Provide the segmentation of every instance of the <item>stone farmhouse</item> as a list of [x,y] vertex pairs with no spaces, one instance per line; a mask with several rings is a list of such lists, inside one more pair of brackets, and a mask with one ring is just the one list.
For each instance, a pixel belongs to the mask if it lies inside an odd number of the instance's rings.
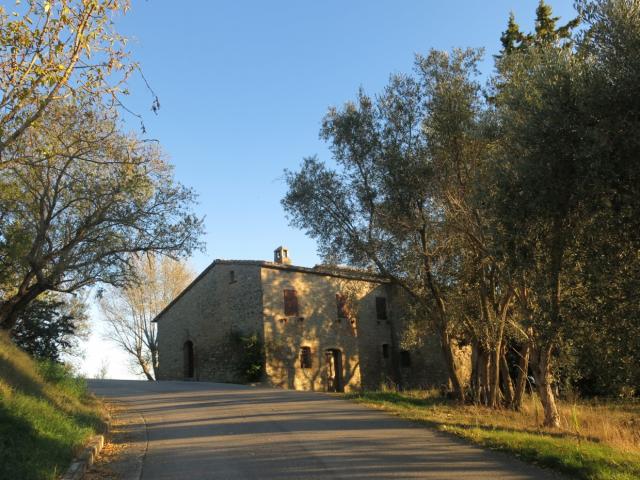
[[321,265],[309,268],[292,265],[287,248],[280,247],[274,251],[274,261],[216,260],[156,317],[159,355],[159,380],[187,379],[236,383],[246,381],[243,370],[245,350],[240,339],[253,335],[260,343],[259,355],[263,366],[261,380],[271,385],[291,389],[326,391],[347,391],[379,388],[383,385],[402,385],[406,387],[442,386],[448,381],[436,337],[408,341],[410,325],[405,319],[406,303],[401,292],[385,278],[365,271]]

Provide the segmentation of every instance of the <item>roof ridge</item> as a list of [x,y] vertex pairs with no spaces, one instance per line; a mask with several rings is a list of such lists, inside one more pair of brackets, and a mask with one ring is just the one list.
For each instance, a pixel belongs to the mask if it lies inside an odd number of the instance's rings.
[[188,291],[208,273],[211,269],[220,264],[225,265],[252,265],[281,270],[295,271],[305,273],[330,276],[355,280],[359,280],[380,283],[388,283],[390,279],[378,273],[340,267],[326,267],[323,269],[318,265],[311,267],[305,267],[286,264],[282,264],[260,260],[235,260],[215,259],[155,317],[151,322],[157,322],[162,315],[168,310]]

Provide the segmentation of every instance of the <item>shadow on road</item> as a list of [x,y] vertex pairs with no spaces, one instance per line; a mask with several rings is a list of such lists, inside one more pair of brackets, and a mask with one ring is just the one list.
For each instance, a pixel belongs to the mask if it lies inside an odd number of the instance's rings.
[[210,383],[180,382],[89,381],[90,387],[99,395],[123,401],[131,410],[144,416],[148,430],[149,446],[143,470],[143,478],[156,479],[203,478],[263,478],[268,479],[329,478],[354,479],[377,478],[488,479],[535,479],[558,478],[548,473],[497,453],[484,451],[448,436],[326,394],[289,391]]

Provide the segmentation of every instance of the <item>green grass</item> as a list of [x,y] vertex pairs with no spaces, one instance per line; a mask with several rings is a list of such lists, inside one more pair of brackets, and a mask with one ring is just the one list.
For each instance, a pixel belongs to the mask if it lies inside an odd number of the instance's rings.
[[[619,448],[594,438],[587,440],[574,432],[559,430],[554,431],[531,427],[533,411],[519,413],[508,411],[496,411],[483,408],[457,405],[438,396],[412,393],[403,394],[392,392],[365,392],[360,394],[350,394],[346,397],[371,407],[385,410],[406,419],[418,422],[441,431],[451,433],[484,447],[509,453],[525,461],[566,474],[573,478],[592,480],[631,480],[640,478],[640,453],[635,445],[629,448]],[[572,416],[577,416],[574,404]],[[607,408],[601,406],[602,412],[608,412]]]
[[5,335],[0,335],[0,479],[38,480],[58,478],[66,469],[75,455],[90,436],[104,427],[102,404],[88,395],[84,381],[73,377],[68,369],[61,365],[36,362],[9,342]]

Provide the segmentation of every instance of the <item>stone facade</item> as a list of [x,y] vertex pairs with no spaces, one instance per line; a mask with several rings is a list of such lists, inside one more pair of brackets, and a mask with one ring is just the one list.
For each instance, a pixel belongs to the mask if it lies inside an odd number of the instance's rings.
[[256,335],[263,346],[264,381],[272,385],[289,389],[347,391],[365,389],[377,389],[384,385],[402,384],[406,387],[444,386],[447,379],[437,340],[429,336],[416,341],[405,318],[403,295],[383,277],[353,270],[322,267],[306,268],[291,265],[287,251],[281,247],[275,253],[275,262],[216,260],[157,317],[159,352],[159,379],[191,379],[226,382],[243,382],[237,340],[241,336]]
[[[262,296],[260,276],[260,267],[251,264],[247,265],[231,262],[214,262],[167,308],[157,317],[158,333],[158,350],[163,362],[159,374],[159,379],[172,379],[193,378],[197,380],[213,379],[223,382],[231,382],[238,381],[238,375],[229,366],[229,358],[232,354],[229,343],[232,332],[249,332],[260,331],[262,327]],[[192,358],[189,362],[188,342],[191,342]],[[187,371],[190,362],[193,368],[191,374]]]

